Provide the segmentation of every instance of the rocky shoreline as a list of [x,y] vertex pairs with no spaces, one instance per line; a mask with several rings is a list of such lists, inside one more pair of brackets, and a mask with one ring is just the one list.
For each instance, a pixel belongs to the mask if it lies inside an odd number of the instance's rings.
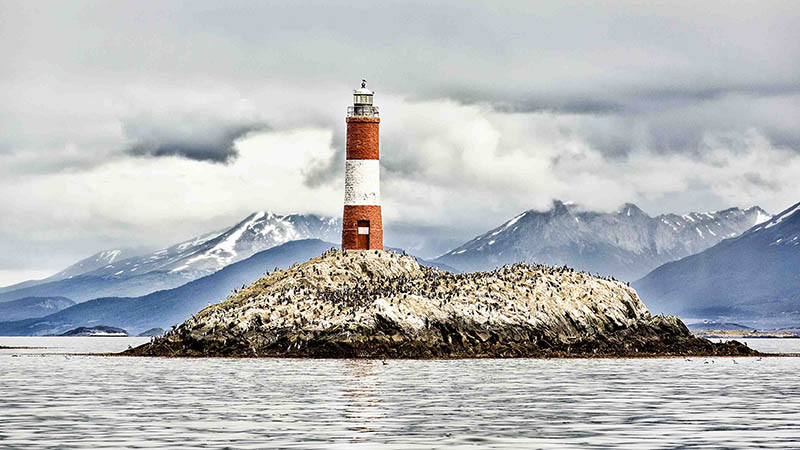
[[224,301],[206,308],[161,337],[122,354],[140,356],[213,357],[402,358],[448,358],[742,356],[759,354],[738,342],[715,343],[694,336],[677,317],[651,316],[632,288],[612,279],[595,277],[563,267],[518,264],[487,272],[454,274],[419,265],[414,258],[386,251],[329,251],[302,264],[269,274]]

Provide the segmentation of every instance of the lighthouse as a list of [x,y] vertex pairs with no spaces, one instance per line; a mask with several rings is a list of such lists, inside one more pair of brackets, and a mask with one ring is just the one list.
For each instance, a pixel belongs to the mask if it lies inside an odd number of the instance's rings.
[[373,92],[366,88],[366,81],[362,79],[361,88],[354,90],[353,105],[348,107],[346,120],[347,128],[345,172],[345,186],[342,239],[342,248],[346,250],[369,249],[383,250],[383,240],[380,198],[379,137],[379,110],[373,103]]

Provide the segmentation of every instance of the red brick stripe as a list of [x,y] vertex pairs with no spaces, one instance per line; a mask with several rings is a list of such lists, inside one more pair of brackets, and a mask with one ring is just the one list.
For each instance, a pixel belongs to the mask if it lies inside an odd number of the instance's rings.
[[358,220],[368,220],[370,223],[370,231],[368,249],[372,249],[383,250],[381,206],[377,205],[345,205],[343,215],[342,248],[346,250],[353,249],[357,249],[358,225]]
[[379,159],[379,118],[371,117],[347,117],[347,142],[346,140],[347,159]]

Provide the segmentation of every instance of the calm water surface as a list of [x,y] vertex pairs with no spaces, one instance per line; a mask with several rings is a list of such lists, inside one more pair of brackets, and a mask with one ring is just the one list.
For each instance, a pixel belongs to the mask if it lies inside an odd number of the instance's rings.
[[[0,338],[0,346],[38,346],[46,349],[0,350],[0,448],[470,448],[800,448],[800,358],[705,358],[626,360],[490,360],[412,361],[295,360],[176,359],[70,356],[63,353],[120,351],[148,338]],[[800,340],[758,340],[747,341],[753,347],[785,352],[800,350]]]

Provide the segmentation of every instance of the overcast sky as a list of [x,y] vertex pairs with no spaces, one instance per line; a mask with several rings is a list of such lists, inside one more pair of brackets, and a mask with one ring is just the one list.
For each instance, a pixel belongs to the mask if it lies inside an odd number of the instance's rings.
[[344,113],[361,78],[366,78],[381,109],[382,197],[386,224],[433,227],[469,237],[499,224],[523,210],[547,208],[553,199],[572,200],[594,210],[611,210],[632,201],[649,213],[703,211],[758,204],[773,214],[800,200],[800,7],[796,1],[542,2],[334,2],[144,1],[140,2],[0,1],[0,285],[51,272],[107,247],[165,245],[231,224],[255,210],[340,215],[343,195]]

